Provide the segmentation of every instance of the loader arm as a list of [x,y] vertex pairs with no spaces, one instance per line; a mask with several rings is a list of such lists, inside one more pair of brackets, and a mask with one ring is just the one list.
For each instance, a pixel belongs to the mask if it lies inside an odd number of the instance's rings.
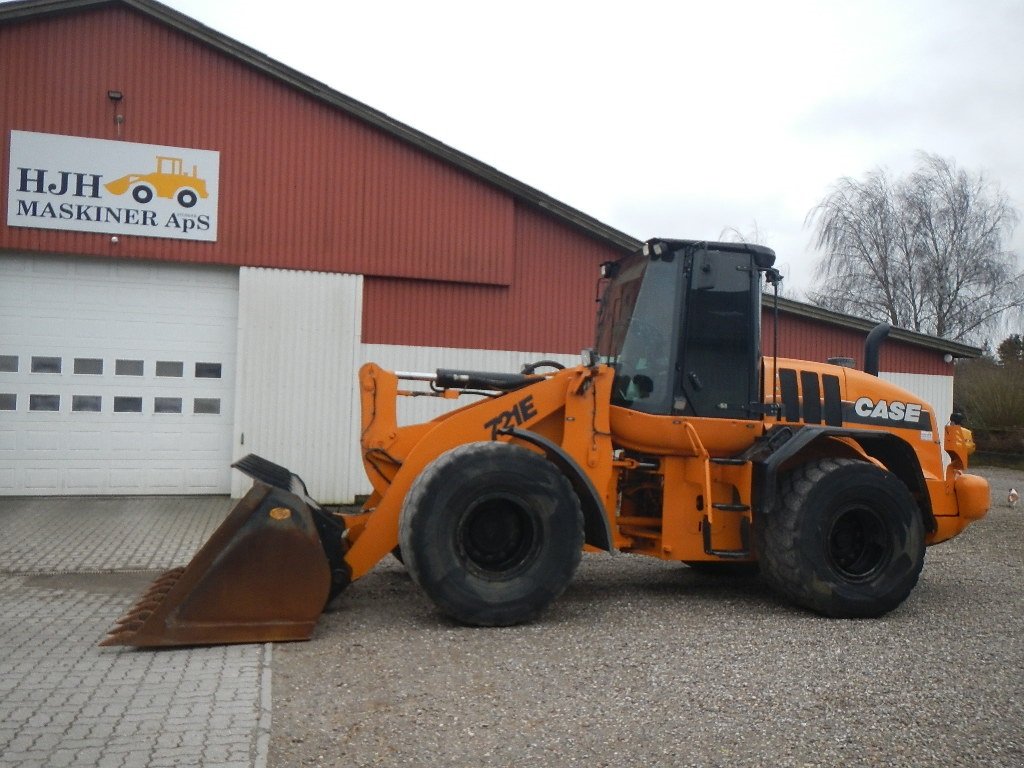
[[[370,363],[360,370],[363,423],[361,443],[367,473],[374,485],[373,507],[360,515],[345,516],[351,545],[346,557],[353,581],[364,575],[397,545],[399,517],[407,493],[423,470],[446,451],[467,443],[493,441],[517,441],[515,430],[525,429],[560,447],[575,463],[600,495],[606,519],[611,520],[616,506],[609,415],[613,371],[606,367],[589,368],[581,366],[560,371],[508,393],[475,402],[429,422],[406,427],[397,426],[396,405],[399,394],[398,375]],[[521,444],[539,452],[538,441],[520,440]]]

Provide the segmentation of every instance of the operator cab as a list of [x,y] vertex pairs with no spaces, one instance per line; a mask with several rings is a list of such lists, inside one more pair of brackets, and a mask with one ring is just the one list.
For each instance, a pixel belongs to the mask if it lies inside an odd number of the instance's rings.
[[762,273],[777,281],[774,251],[762,246],[719,242],[657,239],[648,241],[640,250],[620,260],[603,265],[603,275],[611,280],[605,287],[598,316],[597,349],[600,360],[616,370],[612,404],[651,414],[748,419],[760,417],[760,334]]

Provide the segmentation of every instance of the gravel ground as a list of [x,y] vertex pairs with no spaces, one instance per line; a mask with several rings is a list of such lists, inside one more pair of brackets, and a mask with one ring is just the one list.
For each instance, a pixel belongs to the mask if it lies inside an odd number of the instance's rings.
[[460,627],[440,617],[391,557],[345,593],[339,609],[323,617],[311,642],[274,646],[271,766],[514,766],[1023,766],[1024,750],[1024,505],[1009,509],[1005,500],[1010,485],[1024,490],[1024,471],[981,468],[992,484],[995,509],[958,538],[929,550],[919,585],[902,607],[880,620],[828,620],[791,607],[754,578],[709,577],[680,565],[625,555],[586,555],[572,585],[540,622],[515,628],[485,629]]

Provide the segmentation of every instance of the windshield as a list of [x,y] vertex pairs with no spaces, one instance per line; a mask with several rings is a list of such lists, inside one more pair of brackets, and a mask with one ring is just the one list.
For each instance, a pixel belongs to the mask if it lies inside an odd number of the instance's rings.
[[674,374],[672,369],[673,349],[672,339],[676,338],[678,269],[677,260],[652,260],[638,253],[618,263],[619,270],[605,290],[599,314],[597,348],[602,361],[617,369],[612,403],[651,413],[668,413],[671,409]]
[[636,254],[617,263],[619,270],[604,290],[598,315],[597,338],[597,350],[603,362],[613,362],[620,354],[641,286],[648,259]]

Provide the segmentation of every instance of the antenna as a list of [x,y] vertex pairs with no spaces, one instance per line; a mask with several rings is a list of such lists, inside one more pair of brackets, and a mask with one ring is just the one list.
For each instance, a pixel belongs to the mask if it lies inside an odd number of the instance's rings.
[[772,409],[777,419],[779,415],[778,392],[777,380],[779,375],[778,368],[779,309],[778,303],[779,293],[779,287],[783,278],[782,274],[775,268],[771,268],[765,271],[766,279],[773,287],[773,371],[772,394]]

